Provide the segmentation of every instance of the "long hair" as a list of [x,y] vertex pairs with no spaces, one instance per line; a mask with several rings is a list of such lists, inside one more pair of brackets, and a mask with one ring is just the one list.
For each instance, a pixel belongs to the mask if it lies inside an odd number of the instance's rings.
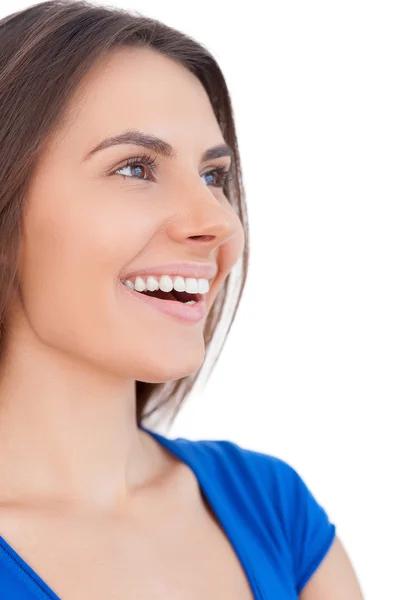
[[235,303],[229,301],[233,271],[227,276],[206,320],[204,331],[206,354],[204,363],[198,372],[177,380],[161,383],[136,382],[137,420],[138,425],[165,406],[171,417],[169,423],[173,421],[184,400],[191,391],[210,354],[211,342],[219,329],[227,307],[233,308],[218,352],[214,358],[208,377],[216,364],[236,314],[247,276],[249,243],[247,211],[244,195],[240,159],[231,102],[225,79],[216,61],[207,49],[189,36],[154,19],[122,9],[102,6],[83,1],[50,0],[12,14],[0,20],[0,307],[0,364],[5,354],[7,334],[6,320],[18,274],[21,222],[28,186],[35,169],[39,166],[42,152],[51,135],[61,126],[65,117],[65,107],[79,86],[82,79],[103,55],[122,47],[144,47],[155,50],[183,65],[200,80],[208,96],[225,140],[233,149],[232,179],[227,181],[224,192],[239,216],[245,232],[245,246],[241,259]]

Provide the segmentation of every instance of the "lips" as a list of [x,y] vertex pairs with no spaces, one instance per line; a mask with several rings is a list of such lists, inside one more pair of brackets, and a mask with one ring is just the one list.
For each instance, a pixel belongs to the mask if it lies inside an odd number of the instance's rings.
[[181,276],[185,278],[193,277],[197,279],[204,278],[210,280],[214,278],[218,272],[218,268],[216,264],[208,263],[192,263],[183,262],[179,263],[171,263],[157,266],[141,268],[134,270],[128,271],[121,277],[122,281],[127,279],[134,280],[136,276],[147,277],[151,275],[158,277],[163,275],[176,276]]
[[135,306],[135,302],[140,301],[146,304],[156,310],[178,320],[184,323],[198,323],[202,321],[206,318],[207,306],[205,300],[205,295],[201,294],[188,294],[190,301],[199,296],[199,300],[192,303],[177,301],[172,292],[161,292],[163,296],[167,296],[166,300],[175,300],[173,301],[166,301],[157,297],[154,292],[144,293],[133,290],[120,283],[122,288],[127,297],[134,301],[132,306]]

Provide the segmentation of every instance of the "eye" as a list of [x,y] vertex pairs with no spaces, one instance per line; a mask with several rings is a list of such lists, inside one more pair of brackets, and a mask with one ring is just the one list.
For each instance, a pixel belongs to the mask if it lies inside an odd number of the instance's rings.
[[[149,170],[152,177],[154,177],[156,172],[157,159],[150,156],[150,155],[144,154],[143,155],[129,158],[125,163],[112,173],[115,174],[121,174],[123,178],[128,177],[132,179],[138,179],[146,181],[152,181],[147,177],[141,177],[140,175],[146,175],[145,166]],[[210,186],[219,188],[223,188],[226,184],[232,178],[231,165],[229,166],[222,166],[216,167],[200,176],[207,178],[206,183]],[[120,173],[121,171],[130,169],[133,174],[132,176]]]
[[217,179],[215,183],[209,182],[209,186],[221,188],[225,186],[227,182],[231,180],[232,176],[231,167],[224,166],[220,166],[213,169],[202,175],[202,177],[208,177],[206,178],[212,177]]
[[125,169],[131,169],[135,175],[132,177],[125,175],[121,174],[123,178],[129,177],[135,179],[149,180],[148,178],[144,178],[140,177],[141,172],[145,174],[145,169],[142,167],[145,166],[150,170],[151,175],[155,175],[156,169],[156,165],[157,159],[152,157],[148,155],[138,156],[129,158],[126,162],[113,173],[116,174]]

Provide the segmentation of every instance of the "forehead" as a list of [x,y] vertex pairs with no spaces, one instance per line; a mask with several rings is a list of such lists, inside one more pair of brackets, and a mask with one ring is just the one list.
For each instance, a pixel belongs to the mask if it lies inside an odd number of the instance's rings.
[[138,128],[168,140],[173,144],[174,138],[177,145],[185,140],[201,147],[224,141],[207,94],[200,81],[182,65],[163,55],[150,49],[138,48],[123,48],[115,51],[98,62],[82,82],[69,107],[65,122],[69,137],[76,135],[94,144],[100,137],[121,131],[130,126]]

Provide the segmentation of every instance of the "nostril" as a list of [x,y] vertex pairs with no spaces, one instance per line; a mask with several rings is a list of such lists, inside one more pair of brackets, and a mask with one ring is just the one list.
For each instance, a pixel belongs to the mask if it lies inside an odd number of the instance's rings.
[[198,235],[194,236],[190,236],[190,239],[194,239],[195,240],[199,239],[205,241],[211,241],[216,237],[213,235]]

